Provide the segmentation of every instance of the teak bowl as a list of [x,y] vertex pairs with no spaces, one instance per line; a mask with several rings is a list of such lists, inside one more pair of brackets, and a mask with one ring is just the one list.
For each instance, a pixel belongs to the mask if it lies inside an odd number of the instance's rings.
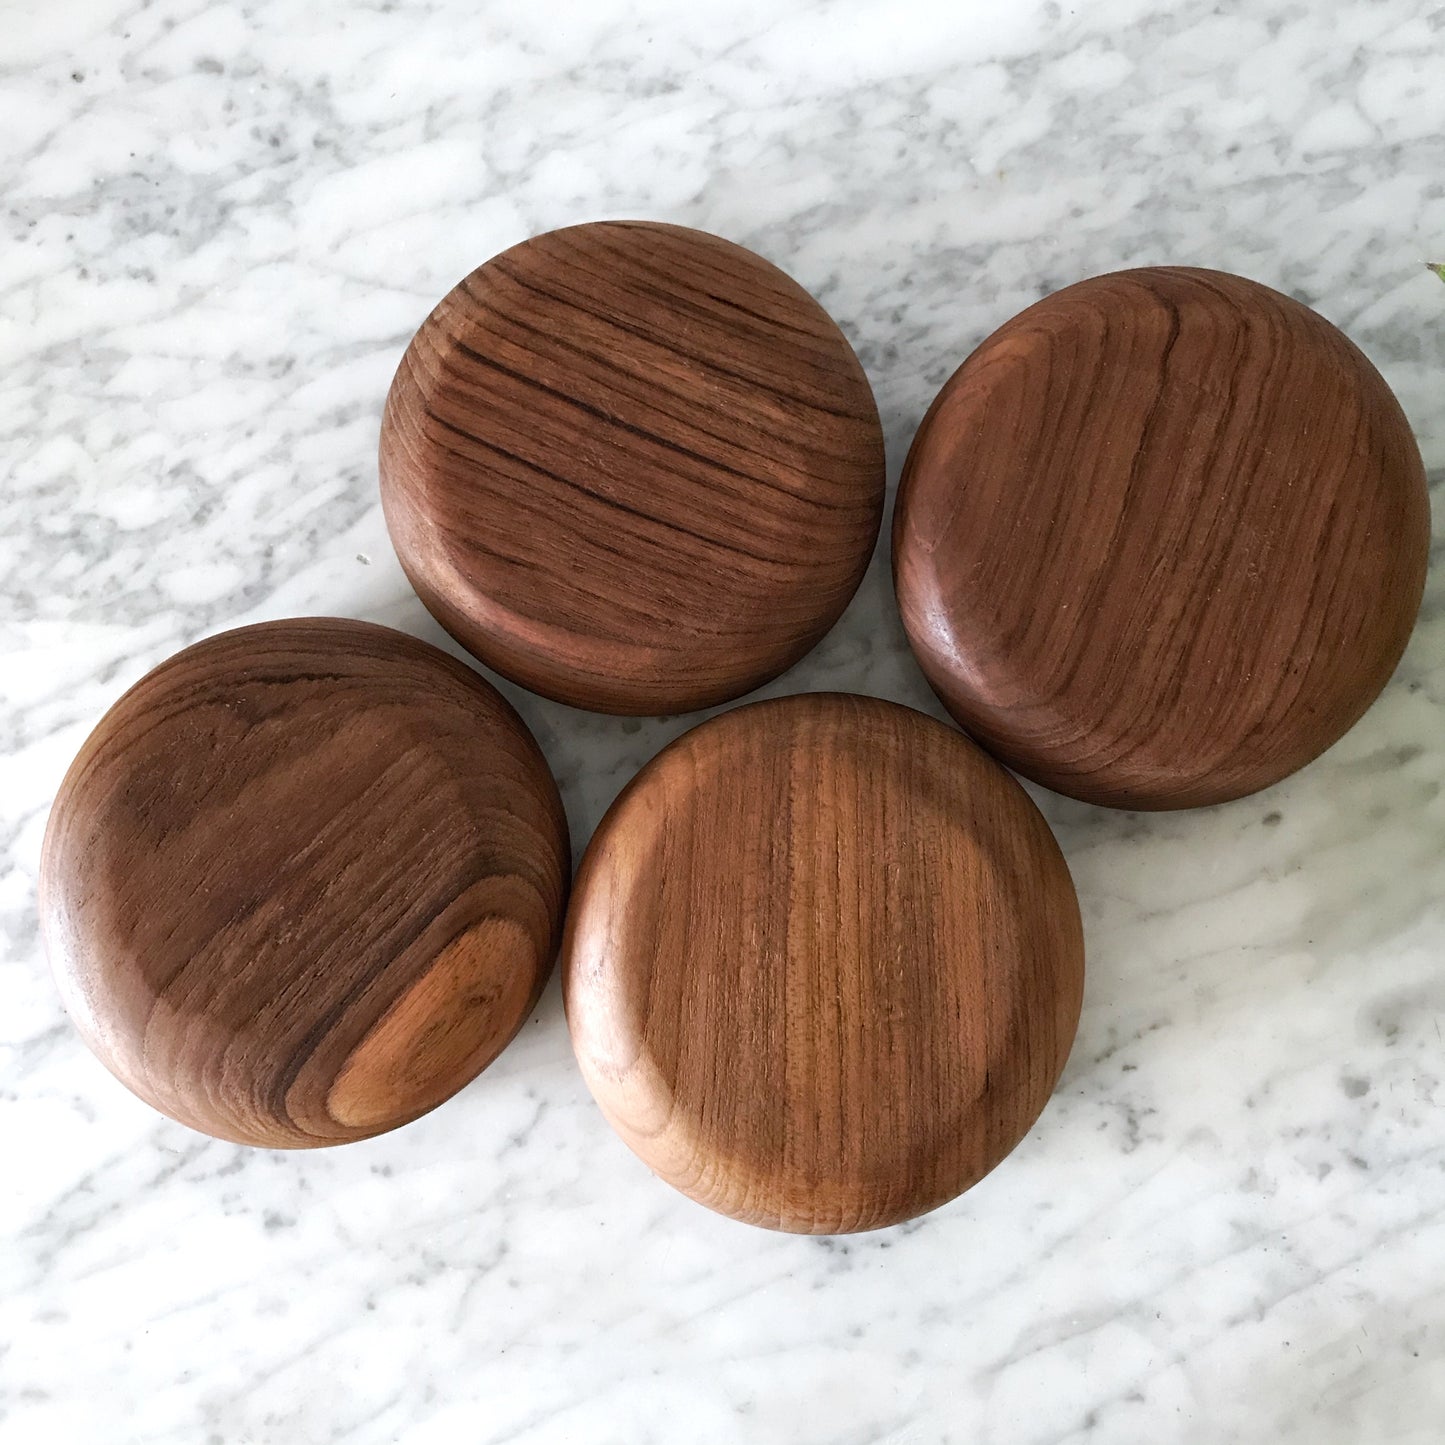
[[782,672],[812,648],[842,613],[867,567],[881,519],[885,470],[881,427],[866,376],[841,331],[812,297],[776,267],[737,245],[698,231],[643,222],[601,222],[539,235],[486,262],[442,300],[408,346],[387,399],[379,453],[387,525],[405,572],[428,609],[474,656],[525,687],[575,706],[615,713],[675,713],[730,700]]
[[564,996],[576,1054],[591,1091],[615,1130],[654,1172],[699,1202],[741,1220],[794,1232],[833,1233],[878,1228],[935,1208],[978,1181],[1018,1143],[1048,1100],[1075,1035],[1084,974],[1080,913],[1066,865],[1040,813],[1007,772],[956,731],[894,702],[816,693],[741,706],[686,733],[644,768],[605,816],[581,864],[563,943]]
[[918,429],[901,484],[892,540],[897,596],[910,642],[928,679],[960,725],[1013,768],[1048,787],[1094,803],[1130,808],[1176,808],[1226,801],[1271,785],[1315,758],[1361,717],[1398,664],[1420,604],[1430,539],[1423,464],[1402,411],[1379,374],[1343,334],[1301,303],[1240,277],[1189,268],[1154,268],[1109,274],[1068,287],[1030,307],[991,335],[947,382]]
[[51,814],[43,850],[40,912],[48,950],[69,1014],[101,1061],[141,1098],[188,1126],[238,1143],[289,1148],[343,1143],[397,1127],[441,1103],[495,1058],[528,1016],[554,963],[570,866],[566,824],[556,787],[540,751],[511,707],[476,673],[435,648],[388,629],[333,618],[245,626],[188,647],[140,680],[102,719],[68,771]]

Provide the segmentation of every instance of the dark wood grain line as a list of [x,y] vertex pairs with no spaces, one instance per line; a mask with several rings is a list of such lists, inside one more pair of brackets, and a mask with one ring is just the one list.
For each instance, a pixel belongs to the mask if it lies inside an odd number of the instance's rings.
[[[769,385],[780,398],[801,409],[816,412],[846,421],[865,423],[871,419],[864,414],[829,406],[814,396],[801,395],[780,385],[777,375],[750,374],[725,365],[714,355],[704,355],[679,345],[675,335],[669,338],[669,347],[680,357],[702,368],[748,386]],[[492,263],[499,273],[515,285],[549,302],[575,310],[603,324],[641,340],[651,342],[657,340],[648,331],[617,315],[583,304],[574,297],[544,286],[512,269],[499,260]]]
[[816,495],[802,493],[778,485],[765,475],[740,469],[718,458],[689,447],[543,382],[539,378],[530,377],[457,340],[456,349],[474,363],[504,375],[520,384],[541,392],[612,427],[701,465],[707,470],[731,475],[753,486],[762,486],[823,510],[847,511],[853,510],[837,504],[831,504]]
[[[493,541],[483,540],[484,534],[479,527],[463,524],[437,523],[442,529],[454,537],[459,551],[468,554],[480,554],[511,565],[515,565],[544,578],[551,578],[550,569],[538,558],[514,555],[497,547]],[[594,532],[586,538],[587,546],[603,552],[623,565],[635,565],[638,559],[633,551],[612,544]],[[577,618],[572,625],[580,634],[595,636],[599,641],[607,641],[611,635],[606,630],[590,630],[586,618]],[[582,589],[599,604],[618,605],[611,591],[586,587]],[[443,445],[442,450],[468,466],[475,465],[476,459]],[[537,523],[541,527],[552,515],[543,507],[536,508]],[[520,607],[526,599],[508,597],[507,601]],[[637,611],[638,620],[645,620],[649,615],[644,608]],[[683,568],[679,568],[679,575],[688,575]],[[497,453],[506,460],[505,453]]]
[[426,412],[428,419],[448,433],[504,458],[516,465],[560,484],[622,514],[632,517],[671,533],[684,536],[707,547],[713,547],[770,567],[788,567],[788,561],[753,552],[735,543],[703,535],[679,524],[653,515],[594,489],[581,482],[545,467],[535,460],[506,449],[493,440],[481,437],[455,425],[428,408]]
[[[677,402],[696,415],[682,416],[651,403],[657,415],[738,453],[756,458],[767,465],[775,468],[778,456],[748,447],[740,438],[709,429],[701,424],[696,395],[667,387],[659,377],[628,369],[623,358],[590,351],[553,332],[534,326],[518,313],[502,306],[494,299],[484,300],[468,287],[466,279],[460,285],[487,313],[572,356]],[[829,510],[857,510],[844,504],[832,503],[813,490],[796,490],[785,487],[766,471],[745,471],[740,468],[726,468],[739,477],[768,486],[792,498]],[[793,458],[789,465],[801,475],[822,483],[837,483],[837,468],[819,471],[806,467]],[[684,448],[688,455],[721,467],[721,461],[695,448]],[[768,432],[781,442],[796,442],[797,430],[795,426],[790,433]],[[851,455],[845,450],[829,454],[836,463]],[[548,350],[533,348],[539,360],[551,359]],[[641,435],[664,441],[658,434],[639,428]],[[458,349],[476,352],[458,341]],[[608,420],[616,419],[614,413],[601,413]]]
[[[750,307],[712,287],[707,280],[708,273],[696,264],[678,260],[676,252],[669,256],[671,266],[665,266],[630,248],[625,249],[602,238],[597,249],[615,262],[625,261],[662,286],[681,275],[697,278],[689,290],[695,295],[702,295],[727,311],[742,315],[769,328],[804,337],[814,344],[814,349],[826,348],[830,338],[815,324],[806,326],[781,315],[776,303],[783,298],[780,286],[771,292],[775,305],[769,312]],[[677,291],[664,289],[661,294],[671,301],[676,297],[686,305],[686,298],[677,297]],[[605,271],[594,273],[600,278],[605,277]],[[700,314],[708,314],[700,308]],[[750,278],[748,284],[755,284]]]

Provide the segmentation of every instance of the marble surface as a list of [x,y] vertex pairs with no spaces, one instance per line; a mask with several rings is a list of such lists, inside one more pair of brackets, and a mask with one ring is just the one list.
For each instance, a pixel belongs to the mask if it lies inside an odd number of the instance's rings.
[[[0,927],[0,1441],[231,1442],[828,1442],[839,1445],[1270,1441],[1420,1445],[1442,1438],[1445,1341],[1445,603],[1438,568],[1406,660],[1378,706],[1325,759],[1267,795],[1174,817],[1110,813],[1044,796],[1082,895],[1090,959],[1085,1015],[1059,1094],[1016,1156],[964,1199],[911,1226],[837,1242],[769,1235],[711,1216],[652,1180],[600,1120],[571,1061],[555,983],[516,1045],[477,1083],[413,1128],[352,1148],[292,1157],[212,1143],[155,1116],[111,1081],[68,1029],[45,971],[35,925],[35,863],[49,799],[84,734],[127,683],[181,644],[238,621],[321,611],[376,619],[440,640],[392,559],[375,494],[375,439],[383,393],[410,330],[461,273],[529,232],[620,214],[697,224],[758,248],[816,292],[856,342],[885,417],[893,476],[934,389],[988,330],[1052,287],[1119,265],[1176,261],[1235,269],[1296,294],[1350,331],[1400,393],[1438,490],[1445,479],[1445,288],[1421,266],[1445,240],[1445,11],[1423,0],[938,5],[367,0],[10,0],[0,24],[0,734]],[[578,845],[631,772],[689,722],[590,718],[511,691],[559,773]],[[932,707],[897,626],[882,548],[858,599],[825,644],[768,692],[844,687]]]

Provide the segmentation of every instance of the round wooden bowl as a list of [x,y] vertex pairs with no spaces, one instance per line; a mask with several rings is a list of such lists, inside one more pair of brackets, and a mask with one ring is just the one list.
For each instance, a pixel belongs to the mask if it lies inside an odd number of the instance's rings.
[[484,663],[538,693],[584,708],[616,713],[675,713],[725,701],[766,682],[802,657],[836,621],[863,577],[881,521],[885,470],[881,427],[866,376],[843,334],[810,295],[771,264],[739,246],[698,231],[644,222],[603,222],[542,234],[497,256],[464,279],[432,312],[406,350],[387,399],[380,442],[381,491],[387,523],[402,565],[423,602],[447,630]]
[[1014,769],[1054,789],[1094,803],[1144,810],[1224,802],[1270,785],[1317,757],[1363,714],[1398,664],[1421,601],[1430,535],[1424,469],[1404,415],[1380,375],[1343,333],[1291,298],[1236,276],[1187,268],[1154,268],[1109,274],[1071,286],[1029,308],[989,337],[945,385],[921,425],[908,458],[894,520],[893,553],[897,593],[907,633],[924,672],[956,720]]
[[604,817],[580,867],[563,943],[565,1002],[575,1050],[588,1085],[614,1129],[654,1172],[697,1201],[743,1221],[796,1232],[831,1233],[875,1228],[912,1217],[950,1200],[990,1171],[1023,1137],[1049,1098],[1074,1037],[1082,997],[1083,949],[1078,906],[1066,865],[1045,822],[1016,781],[959,733],[902,706],[870,698],[817,694],[753,703],[690,730],[645,767]]
[[339,1144],[397,1127],[443,1102],[495,1058],[530,1013],[555,957],[570,863],[565,815],[545,760],[519,718],[493,688],[463,664],[406,635],[360,622],[315,619],[246,626],[189,647],[144,677],[103,717],[68,771],[49,819],[41,868],[41,918],[49,954],[70,1014],[96,1055],[134,1093],[177,1120],[223,1139],[271,1148]]

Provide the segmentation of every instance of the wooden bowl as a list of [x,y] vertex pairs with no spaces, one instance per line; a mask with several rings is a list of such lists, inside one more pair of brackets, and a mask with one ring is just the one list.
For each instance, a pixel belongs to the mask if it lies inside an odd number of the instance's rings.
[[1079,910],[1066,865],[1041,815],[1010,775],[957,732],[902,706],[870,698],[816,694],[755,703],[710,720],[682,736],[643,769],[605,816],[580,867],[563,943],[565,1001],[575,1049],[587,1083],[612,1126],[653,1171],[697,1201],[743,1221],[796,1232],[831,1233],[874,1228],[907,1219],[948,1201],[996,1166],[1030,1128],[1052,1091],[1074,1036],[1082,998],[1083,950]]
[[612,713],[675,713],[729,700],[774,677],[807,653],[839,617],[861,579],[876,540],[884,497],[882,431],[866,376],[843,334],[805,290],[760,257],[717,237],[671,225],[607,221],[543,234],[502,253],[463,280],[432,312],[406,350],[387,400],[379,448],[382,496],[388,527],[403,567],[423,602],[447,630],[487,665],[536,692],[577,706]]
[[894,517],[893,552],[897,595],[910,642],[928,679],[958,722],[1018,772],[1078,799],[1125,808],[1177,808],[1230,800],[1270,785],[1317,757],[1363,714],[1398,664],[1421,601],[1430,535],[1424,470],[1404,415],[1379,374],[1344,334],[1294,300],[1237,276],[1183,267],[1109,274],[1071,286],[1029,308],[989,337],[945,385],[920,427],[909,456]]
[[317,619],[245,626],[189,647],[144,677],[102,719],[67,772],[48,823],[41,869],[41,917],[48,951],[70,1015],[99,1059],[140,1097],[180,1122],[227,1140],[276,1148],[328,1145],[370,1136],[411,1120],[448,1098],[495,1058],[530,1013],[555,957],[570,863],[565,817],[547,764],[520,719],[493,688],[463,664],[406,635],[358,622]]

